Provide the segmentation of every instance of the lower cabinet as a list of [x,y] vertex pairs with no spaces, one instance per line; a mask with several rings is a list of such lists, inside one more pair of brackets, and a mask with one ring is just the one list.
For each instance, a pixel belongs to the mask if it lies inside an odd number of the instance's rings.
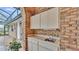
[[31,40],[29,38],[28,43],[28,50],[30,51],[34,50],[31,48],[33,47],[32,44]]
[[28,51],[38,51],[38,42],[36,38],[36,40],[33,38],[29,38],[28,41]]
[[32,38],[28,38],[28,51],[58,51],[59,47],[52,43],[40,40],[41,39]]
[[[43,41],[39,40],[39,48],[41,48],[46,51],[58,51],[59,49],[59,48],[56,44],[45,41]],[[40,49],[39,49],[40,51],[42,50]]]
[[50,51],[50,50],[42,46],[39,46],[39,51]]
[[32,46],[32,51],[38,51],[38,44],[33,43]]

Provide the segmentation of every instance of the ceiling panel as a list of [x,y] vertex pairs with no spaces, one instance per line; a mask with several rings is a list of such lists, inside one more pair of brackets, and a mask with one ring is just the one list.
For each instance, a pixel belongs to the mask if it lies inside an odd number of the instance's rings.
[[[4,23],[7,21],[9,21],[13,19],[19,14],[21,13],[20,8],[16,7],[18,8],[14,7],[0,7],[0,24]],[[3,23],[1,23],[1,22],[2,22]]]

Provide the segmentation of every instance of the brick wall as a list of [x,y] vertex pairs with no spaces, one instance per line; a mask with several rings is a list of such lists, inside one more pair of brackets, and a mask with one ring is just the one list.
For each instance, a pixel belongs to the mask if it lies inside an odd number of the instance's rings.
[[61,28],[61,38],[60,45],[62,50],[78,50],[79,46],[79,40],[77,36],[78,36],[78,31],[79,33],[78,29],[78,25],[77,24],[79,20],[79,8],[73,8],[69,7],[71,8],[60,8],[60,22],[61,26],[60,24]]

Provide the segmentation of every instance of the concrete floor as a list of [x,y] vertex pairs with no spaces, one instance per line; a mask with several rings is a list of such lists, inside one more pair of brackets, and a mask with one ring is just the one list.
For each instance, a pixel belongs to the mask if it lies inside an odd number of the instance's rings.
[[[8,49],[9,45],[9,44],[14,38],[10,36],[0,36],[0,51],[9,51],[9,47]],[[20,51],[24,51],[23,47],[22,49],[21,47]]]
[[5,40],[4,36],[0,36],[0,51],[8,51],[8,49],[6,45],[5,44]]

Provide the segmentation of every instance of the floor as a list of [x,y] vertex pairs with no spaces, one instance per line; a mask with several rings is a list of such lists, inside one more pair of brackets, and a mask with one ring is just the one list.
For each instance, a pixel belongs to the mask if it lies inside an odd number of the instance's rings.
[[[0,36],[0,51],[9,51],[9,44],[14,38],[10,36]],[[20,50],[21,51],[25,51],[22,47]],[[23,43],[22,42],[22,44],[23,44]]]
[[0,51],[8,51],[9,47],[8,49],[9,42],[10,42],[12,38],[9,36],[0,36]]
[[0,51],[7,51],[8,50],[6,46],[5,45],[5,40],[4,36],[0,36]]

